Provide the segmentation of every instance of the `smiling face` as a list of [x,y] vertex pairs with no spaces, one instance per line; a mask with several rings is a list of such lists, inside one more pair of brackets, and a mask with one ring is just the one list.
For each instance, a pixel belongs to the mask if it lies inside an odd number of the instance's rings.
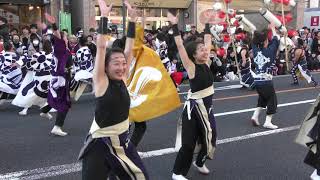
[[119,52],[113,52],[110,56],[108,60],[107,59],[106,69],[107,75],[110,79],[115,80],[122,80],[125,74],[127,67],[127,62],[123,53]]
[[198,44],[195,54],[193,55],[196,62],[196,63],[201,64],[206,63],[207,59],[208,61],[209,54],[204,44],[200,43],[201,44]]

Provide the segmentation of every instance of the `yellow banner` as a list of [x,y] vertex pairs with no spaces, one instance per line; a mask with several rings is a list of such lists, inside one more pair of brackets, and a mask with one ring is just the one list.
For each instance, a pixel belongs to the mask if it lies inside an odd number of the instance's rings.
[[130,73],[127,84],[131,100],[131,104],[129,116],[130,121],[141,122],[155,118],[165,114],[174,110],[181,105],[179,96],[173,82],[161,61],[159,56],[157,55],[155,51],[141,44],[140,47],[135,47],[135,57],[132,63],[133,64],[130,69]]

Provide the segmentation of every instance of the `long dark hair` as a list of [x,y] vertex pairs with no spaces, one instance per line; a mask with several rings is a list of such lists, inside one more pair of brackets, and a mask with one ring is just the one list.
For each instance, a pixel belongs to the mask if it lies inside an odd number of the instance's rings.
[[43,52],[44,50],[45,54],[49,54],[53,51],[52,46],[52,44],[50,40],[45,40],[47,39],[43,40]]
[[298,38],[297,41],[297,48],[302,49],[304,48],[304,41],[300,38]]

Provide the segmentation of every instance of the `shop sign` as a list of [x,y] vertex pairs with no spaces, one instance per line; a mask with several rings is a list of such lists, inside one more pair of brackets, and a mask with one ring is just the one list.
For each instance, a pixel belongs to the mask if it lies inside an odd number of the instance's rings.
[[158,2],[150,2],[150,0],[144,0],[140,1],[134,1],[133,4],[138,7],[155,7],[160,6],[160,3]]
[[[131,4],[137,7],[144,8],[187,8],[189,7],[192,0],[153,0],[128,0],[130,3]],[[107,4],[113,3],[113,5],[117,7],[121,7],[123,4],[123,0],[104,0],[108,3]]]

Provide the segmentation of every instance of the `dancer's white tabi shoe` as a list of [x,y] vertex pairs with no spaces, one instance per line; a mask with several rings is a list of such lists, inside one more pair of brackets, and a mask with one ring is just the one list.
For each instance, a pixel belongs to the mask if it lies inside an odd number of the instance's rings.
[[48,113],[40,113],[40,116],[46,118],[50,120],[52,119],[52,115]]
[[197,166],[196,162],[194,160],[193,165],[201,174],[207,175],[211,172],[210,171],[206,166],[205,164],[201,167]]
[[173,173],[172,178],[172,180],[189,180],[186,178],[182,175],[177,175]]
[[274,115],[267,115],[266,118],[266,120],[263,126],[264,128],[271,129],[278,129],[278,126],[277,126],[273,124],[272,123],[272,116]]
[[0,105],[3,105],[5,103],[5,99],[0,99]]
[[68,135],[68,133],[67,133],[63,131],[62,131],[61,127],[57,126],[54,126],[52,130],[51,129],[51,133],[58,136],[63,136],[61,137]]
[[320,180],[320,176],[317,174],[317,170],[315,169],[313,173],[312,173],[310,177],[311,179],[312,180]]
[[23,110],[19,112],[19,115],[23,116],[27,115],[28,108],[24,108]]
[[267,122],[263,124],[263,127],[269,129],[278,129],[278,126],[275,125],[270,122]]

